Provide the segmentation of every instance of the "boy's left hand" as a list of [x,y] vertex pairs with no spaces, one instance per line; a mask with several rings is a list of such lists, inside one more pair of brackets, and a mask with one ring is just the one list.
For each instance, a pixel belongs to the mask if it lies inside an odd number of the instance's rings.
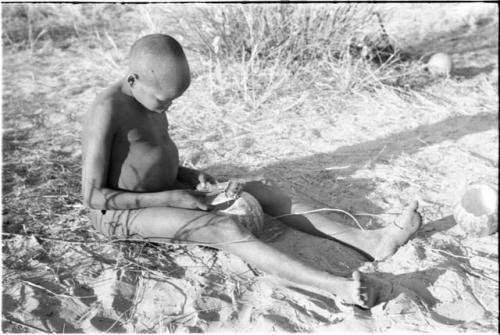
[[194,185],[196,190],[203,190],[208,189],[210,184],[216,184],[216,182],[215,178],[214,178],[208,174],[200,171],[198,174],[197,179],[197,185]]
[[181,166],[180,165],[178,175],[178,180],[185,183],[189,184],[193,189],[202,190],[206,190],[210,184],[215,184],[216,182],[215,178],[204,172],[194,169]]

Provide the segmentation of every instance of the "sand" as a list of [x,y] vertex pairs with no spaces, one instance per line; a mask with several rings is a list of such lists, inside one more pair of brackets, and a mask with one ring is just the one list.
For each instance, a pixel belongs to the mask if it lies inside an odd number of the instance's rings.
[[[356,252],[340,244],[285,228],[269,219],[266,223],[282,233],[271,244],[277,248],[333,273],[347,273],[357,268],[387,281],[389,285],[383,293],[383,302],[368,311],[343,305],[331,294],[302,287],[294,287],[251,268],[237,257],[203,247],[173,247],[136,245],[129,254],[120,253],[120,246],[105,244],[81,244],[14,237],[4,242],[4,253],[16,256],[16,263],[20,268],[13,268],[5,258],[3,305],[5,331],[20,331],[19,325],[29,326],[28,331],[82,332],[200,332],[257,332],[364,331],[370,332],[391,331],[495,331],[497,326],[498,304],[498,290],[497,235],[480,238],[461,239],[444,230],[446,222],[427,223],[417,236],[386,261],[370,263]],[[53,268],[56,272],[47,272],[49,255],[62,257]]]

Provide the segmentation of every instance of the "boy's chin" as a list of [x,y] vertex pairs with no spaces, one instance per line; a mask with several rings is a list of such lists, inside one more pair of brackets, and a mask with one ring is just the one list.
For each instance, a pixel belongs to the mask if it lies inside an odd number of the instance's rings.
[[164,113],[168,111],[168,107],[166,108],[153,109],[147,108],[147,109],[152,112],[157,113],[159,114]]

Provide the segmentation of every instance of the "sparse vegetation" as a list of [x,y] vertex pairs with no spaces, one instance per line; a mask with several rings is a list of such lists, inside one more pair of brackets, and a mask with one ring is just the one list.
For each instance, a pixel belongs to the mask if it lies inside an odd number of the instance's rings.
[[[164,4],[123,5],[111,4],[21,4],[2,4],[3,78],[3,171],[2,175],[4,332],[100,330],[139,331],[203,331],[222,308],[237,308],[216,297],[231,295],[234,304],[257,278],[254,273],[242,279],[224,255],[211,249],[106,241],[91,229],[80,196],[81,151],[79,135],[81,118],[98,92],[125,74],[127,53],[132,43],[145,33],[162,32],[175,36],[186,49],[193,75],[192,87],[169,110],[170,132],[180,150],[183,164],[207,170],[221,179],[263,174],[297,197],[304,197],[322,207],[333,206],[352,212],[367,229],[389,223],[402,205],[416,196],[420,199],[425,222],[438,226],[450,214],[460,187],[468,181],[484,181],[498,186],[498,10],[495,5],[435,4],[318,4],[186,5]],[[482,249],[495,244],[494,237],[476,245],[439,233],[425,233],[405,250],[432,248],[437,256],[422,266],[451,268],[468,280],[461,267],[475,266],[474,282],[463,286],[478,294],[486,316],[473,325],[463,318],[455,330],[493,331],[498,314],[498,289],[489,278],[499,274],[491,262],[499,254]],[[109,317],[113,322],[98,324],[93,318],[100,315],[98,282],[106,271],[135,274],[127,283],[142,278],[144,287],[169,280],[193,294],[186,310],[172,310],[155,320],[152,308],[147,326],[137,321],[140,316],[129,311]],[[375,64],[352,51],[352,44],[382,33],[374,12],[380,13],[394,46],[409,55],[404,61],[396,55],[383,64]],[[450,78],[434,78],[421,69],[427,56],[438,51],[450,53],[455,64]],[[324,321],[321,312],[336,318],[334,312],[321,309],[312,313],[298,311],[302,316],[286,331],[314,331]],[[31,307],[20,299],[21,289],[42,300],[48,297],[57,317],[47,318],[41,311],[48,306]],[[413,312],[424,313],[424,319],[411,319],[419,330],[446,329],[421,306]],[[343,259],[326,270],[346,271],[359,262],[343,263]],[[391,319],[390,308],[399,313],[397,304],[377,314],[380,321]],[[422,271],[404,263],[398,272]],[[435,313],[446,315],[446,305],[436,305]],[[441,17],[441,23],[427,22],[426,17]],[[220,313],[221,323],[229,322],[229,314]],[[282,318],[296,318],[281,308]],[[331,259],[352,254],[341,250]],[[82,315],[63,314],[64,307]],[[197,309],[205,311],[196,318],[190,318]],[[392,262],[380,263],[381,271]],[[288,298],[296,293],[283,291]]]

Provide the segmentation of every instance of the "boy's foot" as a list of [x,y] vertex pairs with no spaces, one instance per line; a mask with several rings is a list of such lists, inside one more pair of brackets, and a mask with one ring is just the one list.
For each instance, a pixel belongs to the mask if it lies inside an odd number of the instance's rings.
[[418,201],[413,201],[404,211],[400,217],[398,218],[396,222],[380,230],[381,240],[371,253],[371,256],[376,260],[382,260],[394,254],[400,246],[406,243],[410,238],[420,227],[422,222],[420,214],[417,212],[418,206]]
[[358,271],[354,271],[352,277],[353,281],[349,283],[349,287],[345,291],[346,296],[342,296],[345,304],[358,306],[362,308],[368,309],[380,302],[380,298],[386,295],[385,292],[388,287],[383,281],[369,276]]

